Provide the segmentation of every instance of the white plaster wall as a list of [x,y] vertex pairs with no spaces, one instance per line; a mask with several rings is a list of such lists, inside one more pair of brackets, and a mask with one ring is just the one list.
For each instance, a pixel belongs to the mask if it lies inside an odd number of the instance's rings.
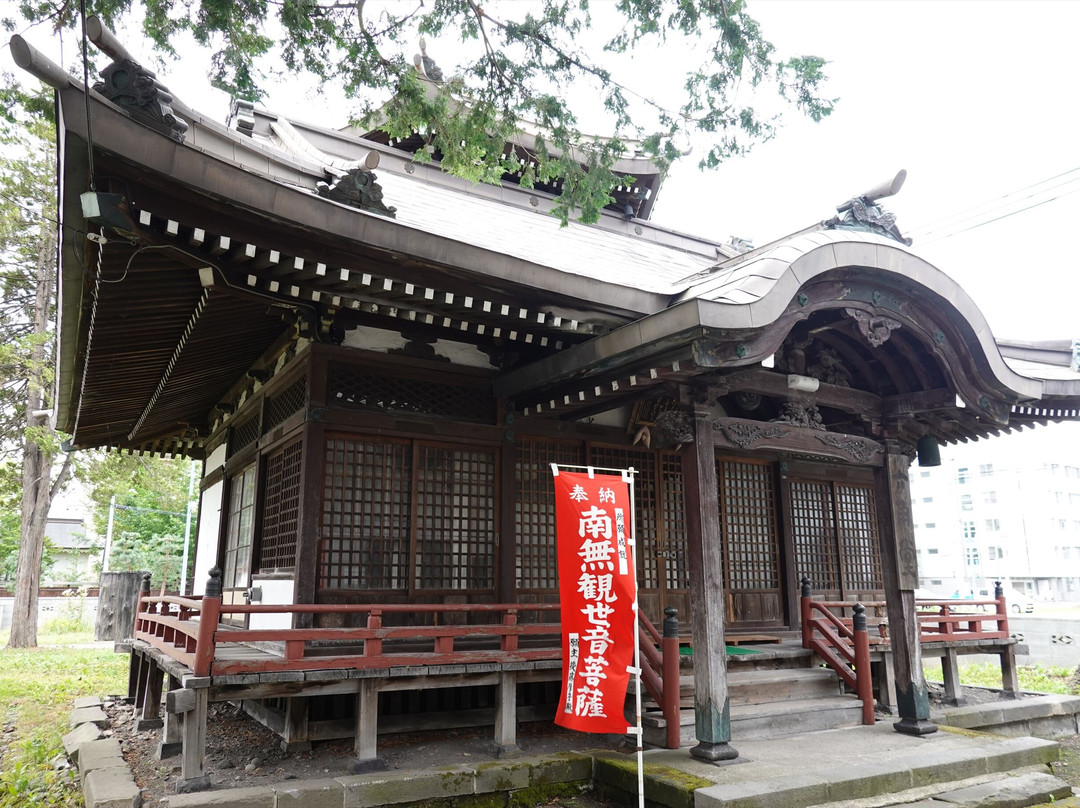
[[[257,574],[252,577],[252,588],[259,587],[262,591],[262,597],[260,601],[252,601],[253,604],[266,605],[281,605],[294,603],[294,579],[288,579],[263,577]],[[292,628],[292,614],[250,614],[249,619],[249,628],[254,629],[287,629]]]
[[[209,571],[217,561],[218,534],[224,486],[223,482],[219,481],[201,493],[199,505],[198,530],[196,539],[195,560],[191,593],[196,596],[200,596],[204,593]],[[223,466],[226,456],[226,447],[222,444],[207,459],[204,466],[204,474],[208,475],[213,471]]]
[[[346,333],[343,345],[386,354],[392,349],[401,349],[409,342],[400,333],[369,327],[359,327]],[[473,345],[445,340],[438,340],[432,345],[436,354],[448,358],[452,364],[488,369],[492,369],[489,356]]]

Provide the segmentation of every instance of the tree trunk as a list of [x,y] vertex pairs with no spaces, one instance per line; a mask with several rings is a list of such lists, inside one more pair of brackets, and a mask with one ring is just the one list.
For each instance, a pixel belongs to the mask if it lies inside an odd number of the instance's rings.
[[53,457],[51,435],[40,434],[43,429],[52,432],[49,420],[39,415],[52,391],[45,391],[45,369],[46,349],[44,336],[48,331],[50,306],[52,298],[56,248],[55,232],[48,220],[43,218],[39,235],[33,334],[37,337],[32,346],[29,361],[22,474],[21,529],[9,647],[37,647],[38,593],[40,582],[46,520],[54,494],[62,485],[70,471],[70,455],[66,457],[54,484],[51,479]]

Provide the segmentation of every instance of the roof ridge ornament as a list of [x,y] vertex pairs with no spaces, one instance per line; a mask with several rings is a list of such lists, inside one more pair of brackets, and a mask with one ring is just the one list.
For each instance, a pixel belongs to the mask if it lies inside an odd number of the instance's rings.
[[332,185],[322,181],[317,183],[318,195],[327,199],[391,218],[396,218],[396,208],[385,204],[383,200],[383,191],[381,185],[377,182],[375,173],[361,164],[355,164],[347,169],[345,173],[335,179]]
[[894,178],[850,199],[837,207],[838,215],[822,223],[826,229],[867,231],[876,233],[910,246],[913,240],[903,236],[897,227],[895,214],[877,204],[878,200],[894,195],[900,190],[906,179],[906,170],[901,169]]
[[131,112],[135,118],[182,144],[189,128],[187,122],[175,115],[171,107],[173,97],[157,79],[156,74],[129,57],[116,60],[101,72],[103,81],[95,83],[93,89],[115,104]]

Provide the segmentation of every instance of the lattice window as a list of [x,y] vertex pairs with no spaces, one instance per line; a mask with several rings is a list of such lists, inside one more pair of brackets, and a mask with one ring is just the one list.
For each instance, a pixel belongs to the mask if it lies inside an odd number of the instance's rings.
[[490,390],[434,382],[421,376],[417,378],[401,378],[381,376],[350,368],[331,368],[329,400],[340,405],[379,411],[421,413],[477,422],[494,423],[496,414],[495,401]]
[[228,452],[228,456],[231,457],[254,442],[260,435],[260,426],[258,413],[256,413],[232,428]]
[[288,417],[301,410],[306,405],[307,389],[307,382],[306,377],[301,377],[282,392],[269,400],[266,406],[264,433],[268,433],[275,427],[284,422]]
[[303,442],[299,440],[267,457],[266,465],[266,478],[263,509],[262,534],[259,557],[259,570],[263,572],[290,570],[294,568],[299,524],[298,520],[301,489],[301,473]]
[[772,472],[769,464],[750,461],[721,460],[717,462],[717,469],[725,578],[725,585],[728,590],[750,590],[777,589],[779,585],[779,553],[777,541],[777,523]]
[[635,503],[635,536],[636,540],[638,581],[640,587],[646,589],[659,589],[661,552],[665,550],[661,537],[661,521],[658,517],[657,476],[653,452],[614,447],[592,447],[590,461],[593,466],[617,469],[634,468],[636,472],[634,489]]
[[872,485],[836,484],[835,489],[839,540],[845,590],[874,590],[884,588],[880,560],[880,549],[874,491]]
[[791,481],[792,516],[797,574],[809,576],[815,589],[838,590],[843,597],[849,592],[883,589],[874,487],[869,484],[805,481]]
[[831,484],[827,482],[792,480],[790,485],[793,537],[796,575],[809,577],[815,589],[836,590],[840,588]]
[[412,462],[412,447],[407,443],[328,437],[326,446],[322,525],[319,558],[319,589],[348,590],[404,590],[408,588]]
[[416,515],[416,588],[426,590],[494,590],[496,532],[496,459],[494,450],[453,448],[419,445],[415,489]]
[[225,589],[247,588],[250,573],[251,549],[254,528],[254,519],[256,484],[256,466],[252,464],[230,478],[225,550],[223,562],[222,584]]
[[660,456],[662,488],[662,536],[665,565],[665,585],[670,590],[682,590],[689,589],[689,565],[687,557],[687,542],[685,512],[685,490],[683,478],[681,457],[675,453],[664,452]]
[[584,449],[580,443],[559,442],[542,439],[525,438],[520,443],[515,477],[516,483],[516,577],[519,590],[553,593],[557,591],[557,562],[554,489],[550,467],[551,462],[572,465],[584,465]]

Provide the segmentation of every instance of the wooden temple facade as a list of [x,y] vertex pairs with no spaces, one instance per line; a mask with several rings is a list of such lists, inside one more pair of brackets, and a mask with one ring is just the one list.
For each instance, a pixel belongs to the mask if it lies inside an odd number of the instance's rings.
[[[416,144],[391,142],[377,132],[329,131],[238,104],[228,125],[206,119],[163,94],[133,98],[106,79],[91,92],[17,40],[11,45],[19,63],[57,88],[61,177],[59,428],[72,434],[74,444],[203,459],[194,595],[200,596],[211,568],[220,567],[223,605],[557,605],[550,463],[635,468],[639,583],[644,614],[659,626],[665,607],[676,607],[695,649],[697,756],[717,760],[733,756],[725,675],[724,635],[799,628],[799,580],[805,575],[827,599],[887,601],[901,731],[932,732],[915,618],[916,559],[907,477],[917,446],[971,440],[1080,415],[1080,377],[1065,368],[1008,355],[962,288],[907,246],[870,192],[818,227],[749,252],[659,227],[647,221],[661,178],[646,161],[629,158],[618,169],[633,178],[597,225],[561,227],[549,214],[552,189],[470,185],[410,159]],[[253,630],[346,629],[364,624],[359,614],[325,608],[281,614],[223,614],[223,626]],[[131,71],[130,55],[95,23],[98,45]],[[386,613],[385,626],[422,619]],[[530,159],[526,137],[508,147]]]

